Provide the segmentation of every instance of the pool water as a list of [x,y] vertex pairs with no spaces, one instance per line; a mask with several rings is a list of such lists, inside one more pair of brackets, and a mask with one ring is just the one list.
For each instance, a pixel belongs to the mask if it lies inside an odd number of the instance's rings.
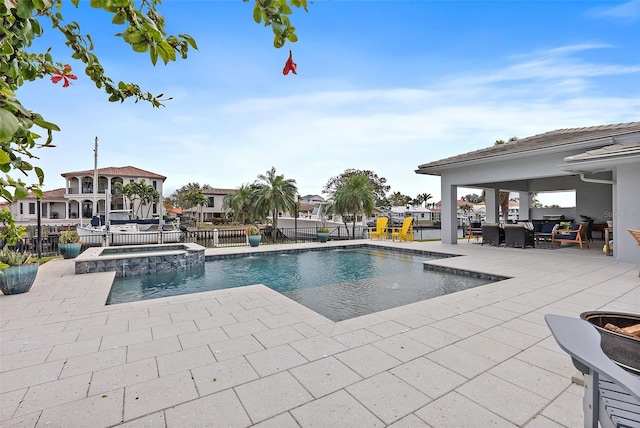
[[440,258],[435,256],[365,248],[263,254],[205,262],[204,267],[181,272],[126,278],[117,278],[114,282],[107,304],[113,304],[258,284],[263,284],[334,321],[339,321],[490,283],[493,280],[433,271],[423,269],[422,261]]

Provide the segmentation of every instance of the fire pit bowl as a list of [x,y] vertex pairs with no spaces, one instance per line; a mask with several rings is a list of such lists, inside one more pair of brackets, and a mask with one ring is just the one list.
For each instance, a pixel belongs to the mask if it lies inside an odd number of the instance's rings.
[[640,314],[636,314],[609,312],[592,311],[582,313],[580,317],[595,326],[601,336],[601,347],[603,351],[610,359],[623,368],[636,374],[640,374],[640,338],[637,338],[610,330],[603,328],[607,324],[613,324],[620,328],[632,326],[640,323]]

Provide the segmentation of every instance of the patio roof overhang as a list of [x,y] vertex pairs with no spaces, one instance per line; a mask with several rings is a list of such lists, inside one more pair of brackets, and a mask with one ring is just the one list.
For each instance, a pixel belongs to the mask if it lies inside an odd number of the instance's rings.
[[636,143],[614,144],[573,156],[565,157],[565,163],[557,166],[561,171],[579,174],[592,174],[610,171],[620,165],[634,164],[640,161],[640,143]]

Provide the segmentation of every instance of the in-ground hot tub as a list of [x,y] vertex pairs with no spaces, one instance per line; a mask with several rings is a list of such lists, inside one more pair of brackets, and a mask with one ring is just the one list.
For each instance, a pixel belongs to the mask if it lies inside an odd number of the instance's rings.
[[103,272],[116,272],[116,277],[131,276],[136,276],[185,270],[204,265],[205,257],[205,248],[199,245],[191,243],[180,243],[178,244],[157,244],[108,247],[93,247],[86,250],[75,259],[75,274],[81,274]]

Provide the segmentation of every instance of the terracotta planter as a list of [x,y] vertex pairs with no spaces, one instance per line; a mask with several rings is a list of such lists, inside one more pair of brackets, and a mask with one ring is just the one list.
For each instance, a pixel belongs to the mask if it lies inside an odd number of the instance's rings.
[[36,277],[39,263],[34,263],[17,266],[11,266],[4,269],[0,269],[0,290],[4,295],[20,294],[29,291]]

